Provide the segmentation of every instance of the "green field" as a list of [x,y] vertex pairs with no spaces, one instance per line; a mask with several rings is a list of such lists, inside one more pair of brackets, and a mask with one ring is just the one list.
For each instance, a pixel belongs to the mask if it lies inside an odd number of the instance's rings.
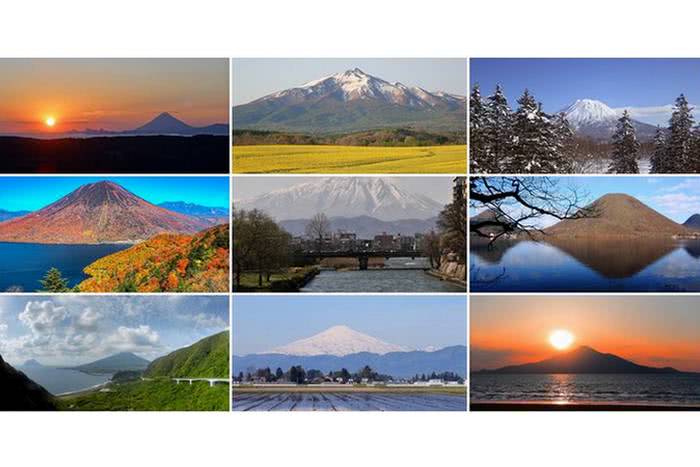
[[467,152],[466,145],[458,145],[403,147],[317,145],[258,145],[242,146],[234,145],[233,150],[233,169],[235,173],[342,173],[346,174],[361,173],[435,173],[466,174],[466,166]]
[[58,398],[58,406],[60,410],[78,411],[229,411],[229,384],[219,384],[212,387],[206,382],[196,382],[192,385],[185,383],[177,384],[168,378],[159,379],[109,385],[106,392],[97,391],[62,397]]

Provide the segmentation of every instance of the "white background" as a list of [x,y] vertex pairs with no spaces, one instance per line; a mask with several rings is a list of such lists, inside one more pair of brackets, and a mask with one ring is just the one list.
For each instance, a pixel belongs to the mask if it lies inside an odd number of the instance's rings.
[[[699,9],[692,2],[654,1],[487,1],[477,2],[432,0],[412,1],[347,0],[343,1],[166,1],[144,0],[20,2],[16,0],[0,6],[0,56],[279,56],[302,57],[372,56],[437,57],[498,56],[700,56],[697,22]],[[639,413],[395,414],[302,414],[164,414],[60,414],[0,413],[0,467],[27,465],[105,466],[304,465],[404,465],[543,465],[564,466],[697,464],[698,414]]]

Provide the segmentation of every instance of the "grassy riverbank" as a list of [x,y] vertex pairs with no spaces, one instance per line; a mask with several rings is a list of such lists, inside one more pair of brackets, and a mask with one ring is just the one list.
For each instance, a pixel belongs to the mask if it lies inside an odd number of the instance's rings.
[[272,274],[269,278],[269,282],[267,276],[263,275],[263,282],[261,287],[259,284],[259,277],[257,273],[253,272],[246,272],[241,275],[240,285],[234,284],[234,290],[238,292],[296,292],[310,281],[314,277],[319,273],[319,268],[315,266],[289,268],[286,272]]

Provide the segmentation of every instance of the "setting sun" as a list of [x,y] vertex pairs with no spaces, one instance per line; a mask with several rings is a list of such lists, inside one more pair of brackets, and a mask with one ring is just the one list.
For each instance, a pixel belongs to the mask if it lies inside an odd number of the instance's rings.
[[572,333],[566,330],[554,330],[549,336],[549,341],[551,345],[555,348],[559,350],[563,350],[571,346],[574,341],[574,337]]
[[56,123],[56,119],[54,117],[50,116],[46,118],[45,123],[48,127],[54,127]]

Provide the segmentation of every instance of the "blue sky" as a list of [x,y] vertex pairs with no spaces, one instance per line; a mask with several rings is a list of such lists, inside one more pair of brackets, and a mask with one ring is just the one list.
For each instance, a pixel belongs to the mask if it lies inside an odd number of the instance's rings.
[[233,306],[233,323],[234,355],[241,355],[264,352],[276,347],[319,333],[334,325],[345,325],[357,331],[374,337],[389,343],[419,349],[430,346],[439,347],[454,345],[466,345],[467,320],[466,297],[432,296],[269,296],[235,296]]
[[110,180],[152,203],[156,204],[167,201],[183,201],[213,207],[221,207],[226,208],[229,204],[229,177],[8,177],[2,179],[0,186],[0,209],[12,211],[36,210],[56,201],[82,185],[105,180]]
[[[652,208],[677,222],[683,223],[691,214],[700,213],[700,178],[688,177],[655,177],[651,176],[637,177],[623,177],[617,176],[591,177],[557,177],[558,183],[561,188],[575,187],[581,193],[587,194],[587,200],[592,201],[608,193],[623,193],[633,196]],[[546,225],[553,224],[555,220],[551,219],[546,222]],[[472,209],[472,214],[476,213]]]
[[304,59],[284,58],[271,59],[233,59],[233,104],[237,105],[246,103],[271,93],[298,86],[319,78],[358,67],[367,73],[390,82],[398,81],[408,86],[419,86],[430,91],[443,91],[466,96],[467,90],[466,59],[373,58],[369,59],[361,59],[345,58],[341,59],[319,58]]
[[669,106],[683,92],[691,103],[700,102],[700,59],[541,59],[524,59],[471,59],[470,64],[470,83],[480,85],[483,96],[491,94],[497,83],[502,85],[512,108],[517,106],[516,101],[526,87],[532,92],[547,112],[559,111],[578,99],[589,98],[599,100],[616,109],[627,108],[631,111],[633,118],[652,124],[666,124],[670,114]]
[[46,365],[71,365],[89,362],[119,352],[132,352],[151,360],[208,336],[229,328],[228,296],[127,296],[81,296],[71,295],[49,296],[0,296],[0,355],[12,364],[20,364],[32,358]]

